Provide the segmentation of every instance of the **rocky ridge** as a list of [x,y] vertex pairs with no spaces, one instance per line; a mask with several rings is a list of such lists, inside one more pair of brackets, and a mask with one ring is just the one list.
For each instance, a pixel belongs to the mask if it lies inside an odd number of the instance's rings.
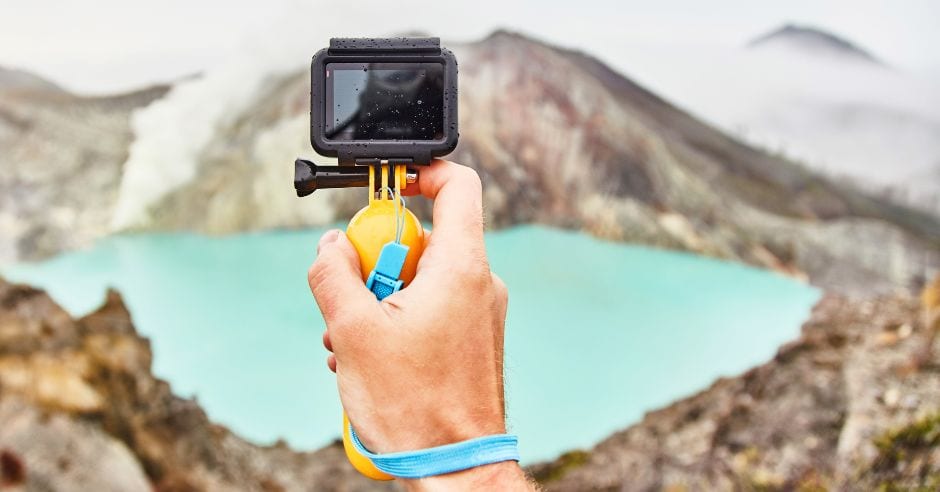
[[24,285],[12,285],[0,279],[0,489],[7,491],[158,491],[235,490],[258,491],[328,490],[347,491],[388,490],[393,486],[370,481],[357,474],[347,463],[340,443],[314,452],[295,452],[283,444],[266,447],[248,443],[222,426],[211,423],[196,401],[175,397],[168,384],[152,375],[150,343],[136,332],[126,308],[117,292],[110,291],[102,308],[82,318],[74,320],[43,292]]

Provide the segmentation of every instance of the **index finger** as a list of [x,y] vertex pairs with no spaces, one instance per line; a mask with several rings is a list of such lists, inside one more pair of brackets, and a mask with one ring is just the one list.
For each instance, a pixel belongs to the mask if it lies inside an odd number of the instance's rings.
[[483,230],[482,185],[478,174],[472,168],[437,158],[431,165],[420,169],[417,182],[407,187],[403,194],[410,195],[420,194],[434,201],[432,214],[433,228],[432,243],[442,244],[449,250],[465,251],[483,246]]

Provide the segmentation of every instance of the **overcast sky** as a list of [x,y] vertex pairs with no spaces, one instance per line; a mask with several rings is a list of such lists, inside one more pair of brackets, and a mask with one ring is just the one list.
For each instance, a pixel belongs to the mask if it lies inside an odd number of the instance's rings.
[[[419,2],[411,0],[316,1],[288,0],[241,1],[231,0],[96,0],[88,3],[65,0],[0,0],[0,64],[35,71],[75,91],[100,93],[133,88],[153,82],[164,81],[212,68],[262,38],[318,43],[332,35],[379,35],[418,30],[456,42],[476,39],[499,27],[518,30],[560,45],[581,48],[629,72],[629,61],[617,56],[619,49],[647,44],[683,46],[739,46],[758,35],[789,21],[820,26],[854,41],[895,66],[914,71],[940,74],[940,0],[883,1],[871,0],[824,1],[820,0],[791,0],[786,2],[670,0],[648,1],[618,0],[520,1],[492,0]],[[309,46],[310,54],[321,46]]]

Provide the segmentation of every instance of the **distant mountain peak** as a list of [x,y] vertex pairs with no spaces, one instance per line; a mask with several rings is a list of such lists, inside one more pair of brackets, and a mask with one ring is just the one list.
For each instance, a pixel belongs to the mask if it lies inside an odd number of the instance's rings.
[[542,44],[546,43],[541,42],[522,33],[504,28],[498,28],[493,31],[486,37],[475,42],[481,44],[491,43],[520,42]]
[[571,54],[584,55],[580,51],[556,45],[550,41],[526,33],[504,28],[498,28],[484,38],[469,44],[481,46],[510,46],[521,47],[525,49],[548,49],[563,54]]
[[747,46],[751,48],[766,47],[784,47],[813,54],[835,56],[878,64],[883,63],[867,50],[855,43],[825,30],[811,26],[789,23],[750,41]]
[[525,36],[518,32],[510,29],[504,28],[497,28],[488,35],[485,39],[505,37],[510,38],[525,38]]

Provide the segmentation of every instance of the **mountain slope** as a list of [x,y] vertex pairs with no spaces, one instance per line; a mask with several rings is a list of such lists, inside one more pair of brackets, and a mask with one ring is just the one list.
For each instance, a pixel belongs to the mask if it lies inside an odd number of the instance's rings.
[[42,83],[30,84],[28,90],[19,84],[17,89],[0,90],[0,165],[0,177],[0,264],[17,259],[33,259],[85,245],[109,232],[110,218],[117,198],[123,163],[133,136],[129,130],[132,110],[146,105],[166,93],[168,87],[154,87],[127,94],[108,97],[79,97]]
[[[460,60],[461,143],[450,158],[477,168],[483,178],[488,221],[496,228],[529,221],[584,230],[602,237],[693,251],[808,276],[815,284],[848,292],[885,291],[909,285],[940,261],[935,253],[940,243],[939,220],[877,200],[825,179],[783,159],[750,148],[681,111],[588,55],[555,48],[513,33],[499,32],[479,42],[452,47]],[[362,205],[363,190],[332,191],[297,200],[290,187],[293,157],[313,157],[308,134],[309,79],[305,68],[292,73],[271,73],[254,93],[214,109],[220,117],[198,125],[199,141],[174,131],[167,117],[205,112],[205,103],[226,104],[216,85],[196,80],[139,113],[136,120],[162,122],[139,130],[124,169],[118,207],[99,206],[100,218],[120,216],[122,226],[137,230],[196,230],[214,233],[326,224],[347,218]],[[429,204],[417,198],[410,204],[426,218]]]
[[581,55],[579,63],[601,80],[629,106],[644,109],[644,115],[650,118],[663,135],[676,134],[681,141],[699,151],[722,168],[722,172],[718,177],[726,192],[743,198],[751,205],[777,214],[825,219],[850,216],[866,217],[895,223],[915,234],[935,238],[940,237],[940,221],[933,217],[860,192],[848,184],[838,184],[833,180],[789,161],[758,150],[703,123],[643,88],[620,76],[595,59]]

